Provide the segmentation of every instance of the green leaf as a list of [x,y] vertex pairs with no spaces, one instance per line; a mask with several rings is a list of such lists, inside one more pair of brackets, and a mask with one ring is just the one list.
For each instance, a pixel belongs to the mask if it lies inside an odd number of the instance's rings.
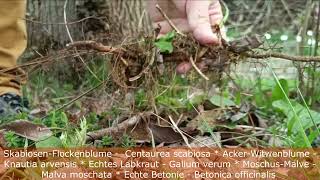
[[[293,147],[300,148],[307,148],[307,146],[306,146],[304,141],[305,141],[303,137],[302,138],[301,134],[296,135],[298,136],[293,137],[292,141],[293,140],[295,142]],[[308,136],[309,141],[312,142],[318,137],[318,132],[316,131],[312,131]]]
[[221,107],[231,106],[235,106],[236,104],[231,100],[227,98],[216,95],[214,97],[213,95],[210,99],[210,102],[215,105]]
[[317,112],[312,110],[308,111],[304,106],[296,102],[292,102],[293,106],[294,109],[297,114],[298,118],[295,117],[294,113],[291,108],[286,101],[282,100],[278,100],[278,101],[273,102],[272,106],[280,110],[283,114],[287,116],[287,125],[288,131],[294,133],[298,133],[299,129],[299,125],[300,124],[296,123],[299,118],[301,121],[302,126],[304,130],[308,129],[314,126],[312,119],[313,119],[316,125],[320,125],[320,113]]
[[24,139],[20,136],[16,135],[13,131],[7,131],[6,133],[5,131],[4,138],[6,142],[8,147],[13,148],[17,148],[21,147],[20,148],[24,146]]
[[[296,109],[295,108],[293,102],[290,100],[280,82],[277,76],[271,67],[268,65],[270,69],[277,84],[280,88],[285,98],[285,102],[287,103],[288,107],[290,107],[290,112],[292,112],[292,117],[294,117],[294,123],[292,123],[292,126],[297,124],[298,126],[297,130],[297,134],[302,137],[303,137],[304,141],[303,140],[304,144],[303,146],[310,147],[312,147],[311,143],[308,138],[304,128],[302,120],[299,116]],[[288,127],[288,135],[292,135],[291,134],[293,128],[290,127],[290,130]]]
[[230,118],[232,122],[235,122],[240,120],[247,116],[247,113],[243,113],[239,112],[238,113],[232,116],[230,117],[232,118]]
[[106,135],[108,136],[104,136],[102,139],[102,144],[101,142],[102,146],[106,147],[109,146],[110,146],[114,144],[114,141],[112,136]]
[[168,33],[162,37],[159,38],[159,40],[172,41],[176,34],[176,32],[174,31],[172,31]]
[[54,136],[52,136],[44,140],[36,142],[36,148],[59,148],[63,147],[62,144],[61,140],[58,138]]
[[[289,97],[289,87],[288,83],[285,79],[281,79],[279,80],[280,84],[279,86],[279,84],[276,84],[276,85],[273,90],[272,93],[272,101],[280,100],[281,99],[285,100],[287,98],[285,97],[284,93]],[[284,92],[285,93],[282,92],[281,88],[282,87],[283,88]],[[280,85],[282,86],[280,87]]]
[[176,33],[174,32],[176,31],[172,31],[168,33],[162,37],[160,37],[157,41],[156,39],[155,45],[159,48],[160,52],[165,53],[172,53],[173,51],[173,46],[172,42],[174,38]]
[[173,51],[173,47],[172,42],[164,41],[160,40],[156,42],[155,41],[155,45],[159,48],[160,52],[165,53],[172,53]]
[[193,105],[196,106],[198,105],[208,98],[203,90],[195,88],[190,88],[187,93],[187,101]]
[[236,92],[235,98],[235,102],[238,106],[239,105],[241,104],[242,96],[240,92]]

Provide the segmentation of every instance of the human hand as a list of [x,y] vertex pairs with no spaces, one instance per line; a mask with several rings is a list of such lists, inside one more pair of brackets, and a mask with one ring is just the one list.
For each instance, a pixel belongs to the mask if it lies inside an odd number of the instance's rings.
[[159,24],[161,28],[160,35],[164,35],[172,30],[172,28],[168,22],[156,8],[157,3],[164,12],[178,29],[183,32],[192,32],[194,37],[202,44],[219,44],[219,40],[216,34],[213,33],[211,26],[218,24],[223,20],[223,16],[220,4],[218,0],[148,0],[147,2],[148,10],[154,25],[157,28]]
[[[172,31],[172,28],[167,20],[163,16],[156,7],[158,4],[164,12],[176,27],[179,31],[186,32],[192,32],[193,36],[197,40],[202,44],[220,44],[219,39],[217,34],[212,31],[212,26],[221,23],[223,16],[219,0],[148,0],[147,3],[149,13],[151,18],[153,22],[154,27],[158,27],[159,24],[161,28],[159,34],[160,36]],[[177,72],[181,74],[187,73],[192,67],[191,63],[185,62],[177,65]],[[202,64],[196,64],[200,69],[204,68]]]

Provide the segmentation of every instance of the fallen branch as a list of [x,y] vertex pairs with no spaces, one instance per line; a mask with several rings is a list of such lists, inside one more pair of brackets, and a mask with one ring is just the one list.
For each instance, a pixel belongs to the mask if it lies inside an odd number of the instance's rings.
[[110,135],[120,132],[124,132],[127,128],[131,127],[137,124],[141,121],[143,117],[148,116],[149,116],[153,113],[151,112],[145,112],[134,116],[120,123],[116,126],[115,127],[111,127],[87,133],[87,137],[86,142],[91,141],[99,139],[101,139],[103,136]]
[[101,43],[99,43],[95,41],[75,41],[77,42],[70,43],[65,46],[70,47],[89,47],[89,48],[100,52],[117,53],[122,53],[124,50],[121,48],[117,48],[110,46],[106,46]]

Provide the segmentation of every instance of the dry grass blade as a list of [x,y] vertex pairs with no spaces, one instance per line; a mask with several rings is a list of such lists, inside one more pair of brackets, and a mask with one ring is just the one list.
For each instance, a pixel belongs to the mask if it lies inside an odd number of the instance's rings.
[[[101,82],[99,84],[83,93],[78,96],[65,104],[64,104],[60,107],[52,111],[59,111],[67,107],[72,104],[86,95],[87,95],[98,88],[104,84],[108,81],[109,81],[110,74],[109,76],[108,74],[108,78]],[[40,119],[43,119],[47,117],[49,116],[47,115],[45,115],[45,116]]]
[[169,118],[169,119],[174,129],[178,131],[179,134],[180,132],[180,134],[188,147],[191,149],[192,149],[189,143],[188,139],[184,134],[173,120],[170,115]]
[[44,65],[42,64],[47,63],[59,60],[70,57],[77,57],[79,53],[80,54],[89,54],[93,53],[88,50],[80,51],[77,54],[70,50],[62,50],[58,52],[57,51],[57,55],[46,56],[38,58],[35,59],[30,62],[24,63],[13,67],[2,69],[1,68],[0,73],[5,73],[11,71],[13,71],[20,68],[25,68],[31,66]]
[[129,78],[129,81],[132,81],[130,82],[138,80],[143,74],[147,73],[154,62],[156,54],[156,48],[152,48],[152,51],[150,57],[149,64],[136,76]]

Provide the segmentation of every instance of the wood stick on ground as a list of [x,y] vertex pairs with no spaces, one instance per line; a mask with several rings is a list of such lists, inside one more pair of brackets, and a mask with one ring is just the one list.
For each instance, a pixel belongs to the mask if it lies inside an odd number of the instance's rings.
[[101,52],[118,53],[122,53],[124,50],[120,48],[116,48],[111,46],[106,46],[101,43],[99,43],[95,41],[75,41],[77,42],[70,43],[65,46],[70,47],[82,47],[80,46],[88,47],[94,50]]
[[127,128],[131,127],[139,123],[142,119],[144,117],[152,115],[152,112],[148,112],[150,111],[142,113],[141,113],[130,118],[120,123],[116,126],[115,127],[111,127],[87,133],[87,142],[99,139],[101,139],[103,136],[110,135],[120,132],[124,132]]

